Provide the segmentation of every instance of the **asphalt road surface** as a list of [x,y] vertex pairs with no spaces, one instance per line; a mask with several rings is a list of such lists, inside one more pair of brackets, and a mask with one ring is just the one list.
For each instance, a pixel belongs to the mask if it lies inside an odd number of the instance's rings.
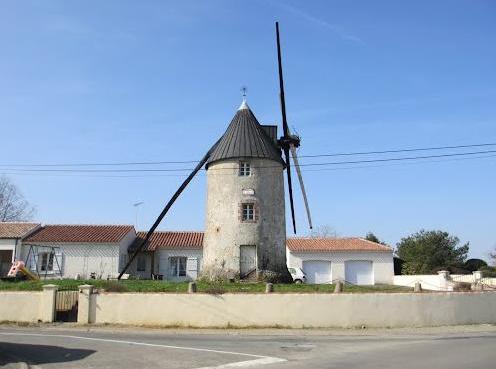
[[173,369],[180,368],[301,368],[420,369],[424,368],[435,369],[496,369],[496,325],[447,328],[387,330],[175,330],[108,328],[43,327],[25,328],[0,326],[0,367],[7,368],[116,368],[122,369],[163,368]]

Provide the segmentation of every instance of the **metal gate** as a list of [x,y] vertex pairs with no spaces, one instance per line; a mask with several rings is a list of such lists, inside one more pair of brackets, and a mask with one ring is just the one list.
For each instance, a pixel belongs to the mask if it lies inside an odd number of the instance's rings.
[[62,287],[56,292],[55,311],[55,321],[62,322],[77,322],[78,308],[78,300],[79,292],[77,287]]

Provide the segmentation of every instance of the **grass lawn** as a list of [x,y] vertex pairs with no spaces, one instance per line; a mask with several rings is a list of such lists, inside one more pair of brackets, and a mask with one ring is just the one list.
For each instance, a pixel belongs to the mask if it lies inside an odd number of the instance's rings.
[[[77,286],[84,284],[90,284],[99,289],[107,290],[110,292],[153,292],[186,293],[188,289],[188,282],[169,282],[163,281],[141,280],[110,281],[102,280],[79,280],[65,279],[63,280],[29,281],[18,281],[14,282],[6,281],[0,281],[0,290],[23,291],[42,291],[42,284],[55,284],[60,286],[60,288],[77,288]],[[197,282],[197,292],[202,293],[218,294],[227,293],[265,293],[265,283],[257,283],[239,282],[231,283]],[[279,293],[332,293],[334,290],[334,285],[328,284],[315,285],[307,284],[274,284],[274,292]],[[411,292],[412,288],[388,285],[363,286],[347,285],[343,288],[345,293],[400,292]]]

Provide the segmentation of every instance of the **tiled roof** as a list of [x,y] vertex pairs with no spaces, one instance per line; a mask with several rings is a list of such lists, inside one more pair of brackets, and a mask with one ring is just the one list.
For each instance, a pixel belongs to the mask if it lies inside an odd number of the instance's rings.
[[[276,145],[273,138],[268,135],[267,131],[275,128],[263,128],[246,103],[243,103],[232,120],[227,129],[209,158],[206,167],[212,163],[220,160],[249,157],[254,158],[270,159],[279,162],[284,165],[281,155],[281,151]],[[275,136],[278,133],[274,132]]]
[[[204,232],[180,231],[158,231],[153,233],[150,239],[145,247],[144,251],[152,251],[160,248],[169,249],[201,249],[202,247]],[[135,242],[130,246],[129,251],[134,250],[143,241],[146,236],[147,232],[138,232]]]
[[392,250],[390,247],[377,243],[360,238],[288,238],[286,244],[290,251],[303,252],[313,251],[317,252],[336,251],[380,251],[391,252]]
[[[313,251],[317,252],[336,251],[375,251],[392,252],[391,248],[387,246],[359,238],[288,238],[286,244],[290,251],[299,251],[304,252]],[[157,249],[201,249],[202,247],[204,232],[174,231],[157,231],[153,235],[143,251],[153,251]],[[135,250],[135,249],[145,237],[147,232],[138,232],[135,242],[130,246],[129,251]]]
[[31,235],[26,238],[25,242],[32,242],[77,243],[119,243],[134,227],[130,225],[47,225],[42,227]]
[[41,225],[37,223],[21,222],[0,222],[0,238],[21,238],[23,237],[36,228]]

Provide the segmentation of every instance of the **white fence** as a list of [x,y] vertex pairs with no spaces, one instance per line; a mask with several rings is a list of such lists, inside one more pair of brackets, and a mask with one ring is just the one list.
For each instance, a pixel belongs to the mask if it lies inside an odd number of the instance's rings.
[[447,271],[441,271],[436,275],[395,275],[393,281],[394,285],[413,287],[416,283],[420,283],[423,289],[437,291],[453,291],[457,283],[463,283],[478,284],[483,289],[491,290],[496,289],[496,278],[482,278],[481,272],[477,271],[472,274],[463,275],[451,274]]

